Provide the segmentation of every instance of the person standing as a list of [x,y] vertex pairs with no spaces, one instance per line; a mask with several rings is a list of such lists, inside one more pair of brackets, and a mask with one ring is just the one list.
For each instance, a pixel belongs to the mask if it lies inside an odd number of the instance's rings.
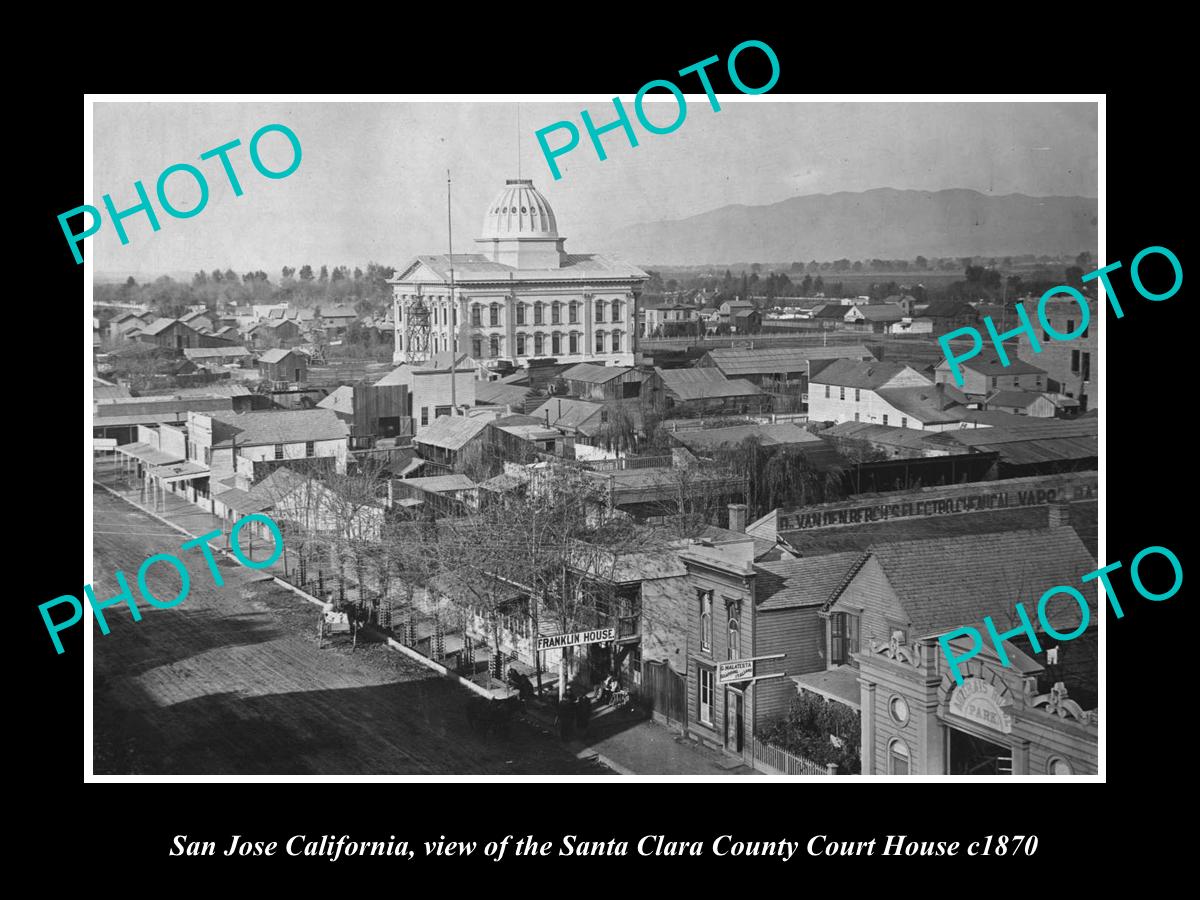
[[585,693],[576,701],[575,708],[575,720],[576,727],[582,735],[587,735],[591,713],[592,701],[590,695]]
[[561,741],[568,741],[572,739],[574,730],[575,716],[574,700],[571,692],[568,688],[558,703],[557,716]]

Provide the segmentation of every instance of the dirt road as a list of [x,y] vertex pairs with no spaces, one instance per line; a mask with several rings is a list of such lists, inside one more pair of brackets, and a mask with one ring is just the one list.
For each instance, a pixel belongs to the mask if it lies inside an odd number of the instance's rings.
[[[153,553],[179,553],[184,536],[99,489],[94,492],[95,592],[101,600],[117,593],[113,570],[124,570],[143,612],[143,621],[134,623],[124,605],[107,610],[111,633],[103,637],[95,625],[94,676],[95,770],[97,774],[603,774],[607,771],[579,760],[533,723],[515,722],[508,737],[485,738],[470,732],[465,719],[467,691],[379,644],[316,648],[316,607],[231,561],[219,562],[226,585],[215,587],[198,550],[183,553],[191,575],[191,593],[172,609],[153,609],[137,598],[134,583],[140,562]],[[155,595],[169,599],[178,593],[179,581],[166,565],[158,565],[147,579]]]

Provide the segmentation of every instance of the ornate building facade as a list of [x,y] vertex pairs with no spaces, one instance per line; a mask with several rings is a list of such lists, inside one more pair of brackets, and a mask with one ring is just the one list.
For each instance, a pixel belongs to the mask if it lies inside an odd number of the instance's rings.
[[563,361],[599,361],[615,365],[631,365],[635,361],[639,299],[647,274],[636,267],[593,254],[569,254],[564,250],[553,209],[529,179],[509,179],[486,211],[476,253],[417,256],[393,278],[395,337],[393,362],[421,362],[449,349],[487,363],[505,361],[520,366],[535,358],[556,358]]

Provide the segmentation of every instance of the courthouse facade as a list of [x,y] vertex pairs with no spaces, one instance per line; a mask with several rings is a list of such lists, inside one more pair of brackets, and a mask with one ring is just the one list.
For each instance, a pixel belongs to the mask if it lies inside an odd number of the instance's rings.
[[488,363],[506,361],[519,366],[534,358],[599,361],[616,365],[635,364],[639,296],[647,274],[636,267],[597,255],[566,253],[552,207],[529,179],[510,179],[485,212],[481,237],[476,240],[477,252],[417,256],[393,278],[395,337],[393,362],[419,362],[448,349]]

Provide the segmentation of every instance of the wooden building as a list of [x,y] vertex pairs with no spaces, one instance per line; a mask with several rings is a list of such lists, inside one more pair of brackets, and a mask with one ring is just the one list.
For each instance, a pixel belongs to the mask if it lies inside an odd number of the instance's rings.
[[261,377],[265,380],[278,382],[301,383],[307,381],[307,357],[298,351],[281,348],[275,348],[264,351],[259,357],[258,366]]

